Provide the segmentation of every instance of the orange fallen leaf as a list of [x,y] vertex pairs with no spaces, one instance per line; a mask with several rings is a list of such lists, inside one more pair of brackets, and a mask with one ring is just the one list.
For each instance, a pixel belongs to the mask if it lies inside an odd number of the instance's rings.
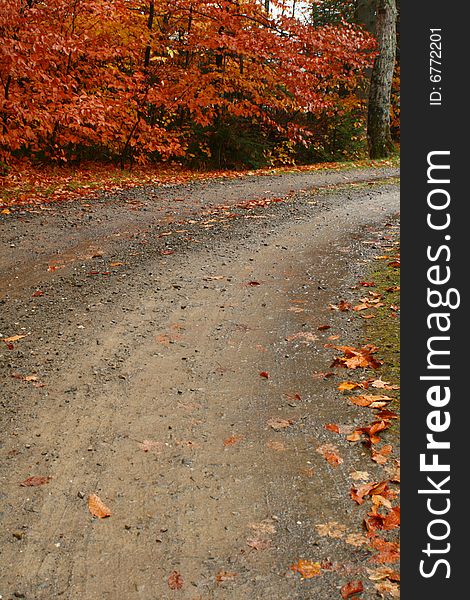
[[358,580],[359,581],[352,581],[342,586],[340,591],[342,599],[347,600],[351,596],[357,593],[362,593],[364,589],[363,586],[362,581]]
[[319,524],[315,526],[319,535],[323,537],[327,536],[334,539],[339,539],[343,537],[347,529],[346,526],[335,521],[333,521],[323,524]]
[[90,494],[88,497],[88,509],[91,514],[99,518],[105,518],[111,516],[111,511],[102,501],[96,494]]
[[226,447],[231,446],[243,440],[245,436],[241,435],[232,435],[232,436],[228,438],[223,441],[223,445]]
[[265,371],[263,371],[259,373],[260,377],[267,379],[269,378],[269,373]]
[[175,590],[180,589],[184,586],[184,581],[181,575],[178,571],[176,571],[176,570],[172,572],[168,578],[168,582],[167,582],[170,589]]
[[391,563],[398,562],[400,558],[399,544],[395,542],[389,542],[377,537],[371,540],[371,545],[374,549],[378,550],[378,554],[370,558],[371,562],[386,563]]
[[400,599],[400,589],[397,583],[395,583],[388,581],[383,581],[374,585],[375,588],[378,594],[383,598],[386,596],[396,599]]
[[320,327],[319,325],[317,329],[320,331],[324,331],[329,329],[332,327],[329,325],[321,325]]
[[362,388],[364,386],[360,383],[349,381],[342,381],[338,386],[338,390],[343,391],[350,391],[358,388]]
[[28,336],[30,334],[19,334],[21,335],[16,335],[5,338],[4,337],[2,341],[6,343],[12,343],[24,338]]
[[44,295],[44,292],[40,290],[36,290],[32,295],[32,297],[39,297]]
[[291,570],[300,574],[302,578],[307,579],[317,576],[321,575],[321,566],[319,562],[315,562],[307,560],[299,559],[298,562],[290,566]]
[[390,455],[393,449],[391,445],[385,445],[378,450],[372,449],[372,457],[371,455],[372,460],[381,465],[383,465],[387,462]]
[[25,487],[33,487],[42,485],[47,484],[51,480],[51,476],[31,476],[26,479],[20,483],[20,486]]
[[338,448],[332,444],[323,444],[315,450],[320,454],[326,459],[328,463],[335,467],[344,462],[338,453]]
[[344,357],[336,357],[332,365],[333,366],[338,366],[351,369],[362,368],[372,368],[376,369],[384,363],[376,358],[372,355],[377,352],[378,348],[370,344],[369,344],[359,349],[357,349],[350,346],[335,346],[336,349],[341,351],[344,353]]
[[339,425],[335,424],[326,424],[325,423],[324,428],[335,433],[340,433],[340,429]]

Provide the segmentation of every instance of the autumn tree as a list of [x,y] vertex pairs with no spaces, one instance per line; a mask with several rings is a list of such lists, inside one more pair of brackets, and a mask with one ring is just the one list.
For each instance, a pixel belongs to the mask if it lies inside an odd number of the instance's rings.
[[209,0],[50,0],[46,3],[21,0],[4,0],[0,16],[0,81],[2,85],[0,151],[3,161],[24,157],[62,162],[89,159],[119,160],[123,164],[133,161],[158,160],[188,156],[194,147],[210,160],[214,151],[211,141],[218,132],[238,125],[295,143],[307,144],[312,134],[306,115],[332,115],[361,82],[364,70],[371,62],[372,38],[351,23],[325,24],[315,29],[280,8],[253,0],[220,0],[217,4]]

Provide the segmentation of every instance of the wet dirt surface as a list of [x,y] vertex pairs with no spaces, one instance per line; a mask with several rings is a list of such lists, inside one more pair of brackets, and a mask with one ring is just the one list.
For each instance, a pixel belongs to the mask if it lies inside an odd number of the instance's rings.
[[[340,588],[347,581],[363,578],[371,553],[363,547],[318,534],[317,525],[335,521],[349,533],[363,534],[359,509],[348,496],[352,472],[379,470],[360,445],[352,445],[323,426],[328,423],[359,424],[361,411],[337,396],[336,384],[348,375],[323,378],[314,374],[330,371],[334,350],[327,345],[332,334],[340,337],[333,343],[350,343],[361,337],[360,320],[329,310],[327,305],[346,298],[369,267],[376,238],[400,209],[397,184],[364,185],[318,193],[316,187],[340,181],[313,181],[304,173],[295,180],[240,181],[171,187],[166,207],[157,208],[146,194],[163,194],[163,190],[137,190],[96,202],[54,207],[40,214],[24,213],[2,221],[6,251],[2,256],[1,337],[27,335],[0,350],[3,382],[0,503],[1,537],[1,598],[96,600],[237,599],[294,600],[341,598]],[[288,568],[300,558],[321,562],[322,575],[305,580]],[[87,510],[87,496],[95,492],[113,512],[110,518],[94,519]],[[343,462],[334,467],[317,450],[325,442],[336,445]],[[365,182],[398,174],[376,171],[333,175]],[[19,485],[30,476],[50,477],[49,482],[36,488]],[[364,578],[364,599],[377,597]],[[235,207],[255,199],[259,205]]]

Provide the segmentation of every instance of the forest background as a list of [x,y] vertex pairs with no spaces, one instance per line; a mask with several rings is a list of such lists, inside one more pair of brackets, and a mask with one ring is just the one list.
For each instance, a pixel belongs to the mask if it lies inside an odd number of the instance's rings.
[[323,0],[298,3],[248,0],[1,0],[0,23],[0,168],[3,178],[13,177],[24,168],[109,164],[119,166],[176,164],[191,169],[243,169],[357,159],[369,155],[380,159],[396,152],[399,139],[399,57],[396,53],[397,8],[394,0]]

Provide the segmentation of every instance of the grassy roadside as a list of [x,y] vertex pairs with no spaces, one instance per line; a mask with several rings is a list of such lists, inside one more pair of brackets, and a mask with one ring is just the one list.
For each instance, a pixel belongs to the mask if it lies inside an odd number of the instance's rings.
[[91,194],[95,191],[108,191],[130,188],[143,185],[180,183],[217,178],[231,179],[244,176],[254,175],[258,176],[299,172],[318,172],[370,168],[399,167],[399,156],[383,160],[371,160],[367,159],[350,162],[322,163],[304,166],[289,166],[239,171],[195,171],[176,165],[167,164],[139,166],[131,170],[122,170],[113,165],[90,164],[79,167],[68,166],[64,167],[35,167],[24,164],[16,165],[7,176],[0,177],[0,209],[7,210],[9,206],[47,203],[59,200],[68,200]]

